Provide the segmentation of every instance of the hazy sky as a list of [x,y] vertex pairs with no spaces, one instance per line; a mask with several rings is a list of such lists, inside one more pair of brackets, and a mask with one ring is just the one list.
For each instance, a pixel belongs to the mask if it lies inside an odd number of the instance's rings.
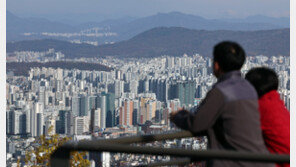
[[29,16],[54,16],[67,18],[74,14],[83,16],[84,15],[97,15],[107,18],[114,18],[122,16],[128,16],[139,17],[151,15],[160,12],[165,12],[177,11],[201,16],[209,18],[233,18],[244,17],[252,15],[263,15],[277,17],[289,17],[290,9],[289,0],[7,0],[7,10],[8,10],[18,15]]

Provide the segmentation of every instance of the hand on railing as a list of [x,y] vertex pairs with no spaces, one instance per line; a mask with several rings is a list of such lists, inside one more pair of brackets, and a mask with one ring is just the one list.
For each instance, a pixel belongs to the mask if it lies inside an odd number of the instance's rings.
[[177,114],[181,114],[184,113],[182,114],[188,113],[187,109],[186,111],[185,108],[182,108],[176,111],[171,112],[170,115],[170,119],[173,123],[175,119],[175,118]]

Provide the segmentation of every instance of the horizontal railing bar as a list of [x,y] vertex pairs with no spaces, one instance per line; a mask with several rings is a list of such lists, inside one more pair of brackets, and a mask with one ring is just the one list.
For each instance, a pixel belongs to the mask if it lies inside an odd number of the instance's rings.
[[[164,166],[179,165],[185,165],[193,162],[189,159],[191,158],[181,158],[183,159],[169,160],[171,161],[159,162],[153,163],[142,166],[145,167],[151,167]],[[140,167],[139,165],[138,167]]]
[[196,150],[189,150],[177,148],[159,148],[143,146],[134,146],[126,145],[111,143],[97,143],[95,146],[91,143],[78,144],[77,142],[69,142],[59,148],[62,149],[70,150],[85,151],[97,151],[102,152],[125,153],[140,154],[159,155],[164,156],[164,155],[168,156],[187,157],[194,158],[195,161],[215,159],[225,160],[240,161],[264,162],[286,163],[290,163],[290,156],[288,155],[264,154],[260,153],[242,152],[233,151],[211,150],[200,151]]
[[85,143],[90,143],[95,144],[104,142],[120,144],[124,144],[141,143],[146,143],[156,141],[168,140],[173,139],[178,139],[183,138],[194,137],[194,136],[191,132],[187,131],[178,131],[180,132],[175,132],[159,134],[143,135],[133,136],[116,138],[112,139],[102,139],[87,141],[86,141],[83,140],[78,142],[82,144]]
[[[185,164],[185,162],[189,164],[193,157],[194,161],[198,161],[214,159],[238,161],[266,162],[281,163],[290,163],[290,155],[263,154],[246,152],[243,152],[214,150],[197,151],[195,150],[188,150],[176,148],[159,148],[143,146],[137,146],[123,145],[125,144],[140,143],[144,143],[156,141],[194,137],[192,133],[188,131],[180,131],[178,132],[159,134],[147,135],[135,136],[123,137],[112,139],[105,139],[93,140],[89,141],[85,140],[77,142],[69,142],[60,147],[52,154],[51,159],[51,166],[69,166],[70,151],[92,151],[103,152],[124,153],[139,154],[160,155],[169,156],[184,157],[188,157],[183,159]],[[161,162],[153,164],[157,166],[163,164],[169,163],[171,162]],[[173,161],[172,163],[176,165],[176,163],[184,163],[181,161]]]
[[[123,137],[111,139],[102,139],[94,140],[88,141],[90,140],[84,140],[80,141],[75,145],[82,145],[87,144],[96,145],[104,143],[128,144],[137,143],[145,143],[149,142],[166,140],[173,139],[177,139],[190,137],[194,137],[194,136],[191,132],[187,131],[181,131],[177,132],[176,131],[172,132],[159,134],[143,135],[124,137]],[[51,166],[59,166],[68,167],[69,165],[69,161],[70,155],[69,150],[58,148],[51,156]],[[72,151],[74,151],[73,148]]]

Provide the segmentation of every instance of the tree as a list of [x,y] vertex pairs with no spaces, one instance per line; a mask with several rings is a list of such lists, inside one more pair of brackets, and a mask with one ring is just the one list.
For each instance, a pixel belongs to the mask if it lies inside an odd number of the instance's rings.
[[[33,145],[33,150],[29,151],[26,152],[25,160],[26,164],[31,166],[33,167],[37,167],[50,166],[50,157],[53,152],[60,146],[72,139],[69,137],[61,137],[57,134],[53,134],[48,136],[42,135],[36,139]],[[81,152],[75,151],[71,153],[70,157],[71,155],[70,164],[72,166],[82,167],[86,167],[90,166],[90,164],[89,160],[83,158],[86,156],[87,152]],[[49,132],[48,134],[53,131],[53,127],[51,126],[48,131]]]

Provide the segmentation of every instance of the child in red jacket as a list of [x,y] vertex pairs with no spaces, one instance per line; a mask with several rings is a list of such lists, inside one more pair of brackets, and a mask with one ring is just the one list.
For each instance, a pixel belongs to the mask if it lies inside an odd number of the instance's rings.
[[[255,88],[258,94],[259,100],[259,107],[262,131],[265,143],[268,149],[271,153],[282,154],[290,154],[290,114],[280,97],[279,93],[277,92],[278,86],[278,78],[275,72],[268,68],[262,67],[260,68],[255,68],[251,70],[246,74],[246,78]],[[277,164],[277,167],[286,167],[291,166],[288,164]]]

